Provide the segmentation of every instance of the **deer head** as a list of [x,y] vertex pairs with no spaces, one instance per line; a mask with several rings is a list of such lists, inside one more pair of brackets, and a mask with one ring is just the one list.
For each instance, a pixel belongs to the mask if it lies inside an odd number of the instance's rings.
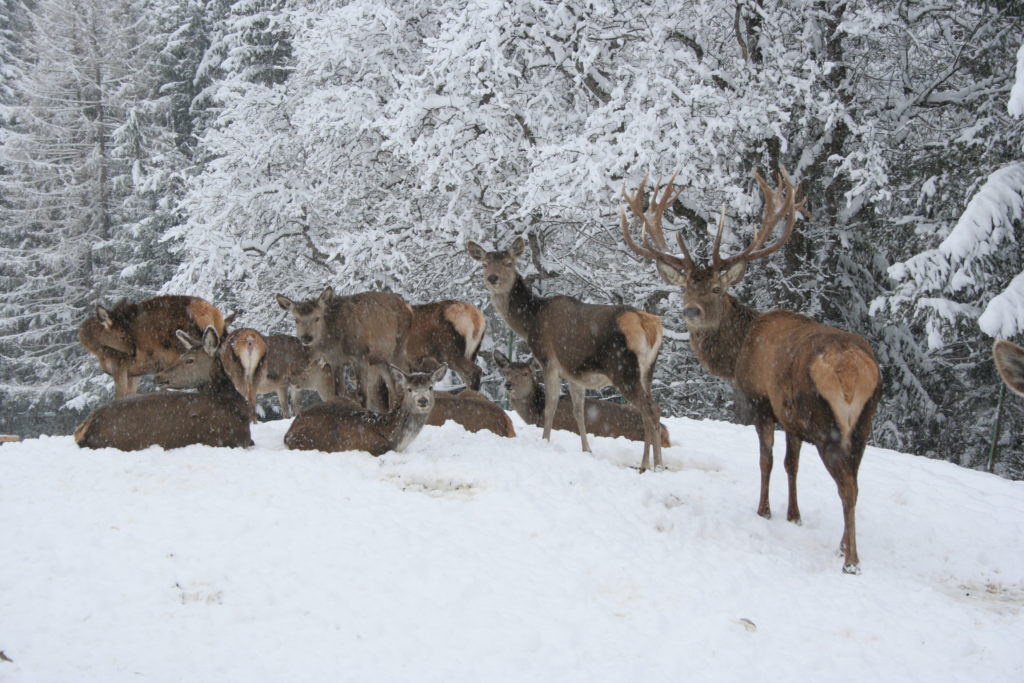
[[[762,221],[749,245],[737,254],[724,258],[720,254],[724,222],[724,210],[720,219],[712,250],[710,265],[696,265],[679,231],[675,236],[683,257],[670,254],[662,225],[662,215],[683,190],[674,186],[675,175],[664,188],[654,187],[648,209],[644,210],[645,177],[637,191],[631,195],[623,188],[623,195],[633,214],[641,219],[642,227],[640,244],[632,238],[625,207],[620,207],[620,218],[624,239],[633,251],[642,257],[655,261],[658,270],[665,282],[681,287],[683,296],[683,314],[689,328],[716,327],[722,323],[725,312],[734,301],[727,291],[743,279],[748,262],[770,255],[785,245],[792,235],[797,213],[805,213],[805,197],[797,201],[798,187],[794,185],[785,169],[781,169],[774,189],[755,171],[755,177],[764,198],[764,211]],[[785,220],[785,226],[780,236],[768,246],[764,246],[777,224]]]
[[308,346],[317,344],[326,337],[326,318],[325,311],[336,296],[331,286],[327,286],[317,299],[296,302],[283,295],[277,295],[276,299],[280,307],[292,314],[296,324],[296,335],[304,345]]
[[176,362],[156,375],[155,382],[158,386],[177,389],[193,388],[209,382],[216,371],[216,356],[220,341],[220,337],[211,325],[205,331],[201,340],[197,340],[183,330],[177,330],[175,334],[186,350]]
[[489,252],[478,244],[472,241],[466,241],[466,248],[471,258],[483,264],[483,276],[485,285],[491,294],[504,294],[511,290],[515,282],[517,274],[516,267],[516,262],[525,250],[525,240],[520,236],[514,239],[507,250]]

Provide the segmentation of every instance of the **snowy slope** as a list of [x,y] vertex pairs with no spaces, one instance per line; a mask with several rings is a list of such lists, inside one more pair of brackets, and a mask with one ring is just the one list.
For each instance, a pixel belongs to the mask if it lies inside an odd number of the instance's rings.
[[0,648],[13,662],[0,661],[0,680],[13,682],[220,681],[987,681],[1024,681],[1024,484],[909,455],[869,448],[862,465],[858,531],[863,574],[842,575],[836,549],[842,531],[839,498],[814,449],[805,446],[800,483],[803,527],[786,523],[782,439],[778,438],[772,521],[757,517],[757,441],[752,428],[682,419],[666,419],[676,445],[665,452],[668,471],[638,475],[640,446],[623,440],[594,439],[594,455],[581,454],[576,436],[558,432],[550,445],[514,417],[520,436],[514,440],[429,426],[404,455],[292,453],[281,445],[287,421],[260,424],[253,432],[258,445],[249,451],[198,447],[166,452],[79,451],[66,436],[0,446]]

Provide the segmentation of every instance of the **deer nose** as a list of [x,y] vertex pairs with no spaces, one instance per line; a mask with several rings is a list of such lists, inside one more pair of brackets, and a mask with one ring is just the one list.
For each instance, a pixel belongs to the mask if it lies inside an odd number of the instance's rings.
[[683,317],[687,320],[696,320],[701,317],[702,313],[701,308],[692,306],[683,309],[682,313]]
[[425,397],[422,397],[417,400],[417,405],[421,408],[427,408],[429,404],[429,400]]
[[312,343],[313,339],[311,335],[305,334],[300,337],[300,339],[301,343],[305,345],[309,345]]
[[487,282],[493,285],[497,284],[499,280],[499,277],[495,274],[491,274],[493,275],[490,275],[486,278]]
[[512,385],[511,381],[506,381],[504,385],[507,391],[511,391],[512,387]]

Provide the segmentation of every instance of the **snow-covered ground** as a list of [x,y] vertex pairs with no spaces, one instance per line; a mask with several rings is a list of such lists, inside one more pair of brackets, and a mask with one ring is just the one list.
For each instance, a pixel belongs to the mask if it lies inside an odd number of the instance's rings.
[[638,475],[640,446],[623,440],[593,439],[594,455],[579,453],[577,436],[558,432],[550,445],[514,417],[520,436],[512,441],[455,427],[427,428],[404,455],[289,453],[281,443],[286,420],[255,427],[256,448],[241,450],[195,447],[165,452],[80,451],[65,435],[0,446],[0,652],[0,680],[9,682],[228,681],[986,681],[1024,681],[1024,484],[913,456],[871,448],[863,460],[857,522],[862,575],[843,575],[836,552],[842,529],[839,498],[814,449],[805,445],[800,476],[802,527],[785,522],[786,489],[780,437],[772,489],[773,520],[755,515],[759,479],[754,429],[713,422],[666,419],[676,445],[665,452],[668,471]]

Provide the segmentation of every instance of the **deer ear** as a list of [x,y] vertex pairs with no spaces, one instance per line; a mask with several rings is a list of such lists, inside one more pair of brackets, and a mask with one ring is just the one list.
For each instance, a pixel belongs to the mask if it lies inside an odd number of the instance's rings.
[[535,357],[531,359],[529,364],[532,371],[539,373],[543,373],[543,366]]
[[492,352],[492,358],[497,366],[501,369],[507,368],[509,364],[509,360],[500,350],[496,350]]
[[430,379],[432,384],[435,384],[441,380],[445,375],[448,369],[447,363],[442,363],[431,375]]
[[108,310],[102,306],[98,305],[96,307],[96,315],[105,329],[112,329],[113,321]]
[[389,367],[392,374],[394,380],[401,388],[405,388],[407,381],[407,375],[399,368],[393,364],[389,364]]
[[232,324],[233,324],[236,319],[240,315],[241,311],[234,311],[229,315],[224,318],[224,326],[225,330]]
[[211,356],[215,356],[220,342],[219,336],[216,330],[213,326],[208,326],[204,332],[202,342],[204,352]]
[[525,250],[526,243],[522,236],[518,236],[513,241],[509,248],[509,251],[512,256],[517,259]]
[[290,311],[293,306],[294,306],[294,302],[289,298],[283,295],[277,294],[276,299],[278,304],[282,309]]
[[475,242],[468,239],[465,245],[468,253],[474,261],[482,262],[485,258],[487,253],[485,249]]
[[335,294],[333,288],[328,284],[319,296],[318,301],[322,304],[326,304],[335,298]]
[[683,272],[657,260],[656,267],[658,272],[666,283],[677,286],[684,287],[686,283],[686,277]]
[[720,280],[725,287],[728,288],[738,284],[742,279],[745,273],[746,263],[745,261],[740,261],[730,266],[720,277]]

